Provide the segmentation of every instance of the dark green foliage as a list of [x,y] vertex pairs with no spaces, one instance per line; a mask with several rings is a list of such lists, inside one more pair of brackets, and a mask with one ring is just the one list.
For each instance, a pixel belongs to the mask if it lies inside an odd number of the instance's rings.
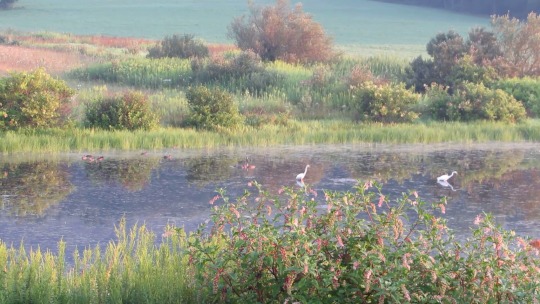
[[14,73],[9,77],[0,79],[0,129],[15,129],[23,127],[40,128],[56,127],[61,125],[70,113],[70,98],[74,95],[74,91],[62,80],[55,79],[41,68],[32,72]]
[[199,128],[206,129],[233,128],[236,127],[242,122],[242,118],[238,111],[238,108],[233,99],[233,96],[224,90],[217,88],[212,89],[202,86],[198,86],[189,89],[186,94],[190,110],[189,116],[186,122],[187,125]]
[[406,70],[405,81],[408,87],[414,87],[417,92],[423,92],[426,85],[433,83],[441,84],[449,87],[450,93],[463,82],[470,82],[487,84],[498,77],[496,70],[493,66],[503,56],[495,34],[482,28],[474,28],[469,33],[468,41],[464,41],[458,33],[451,31],[439,34],[432,38],[426,46],[427,53],[433,58],[423,60],[420,56],[410,63],[410,67]]
[[463,38],[457,33],[453,31],[450,31],[446,33],[440,33],[430,40],[426,47],[427,52],[433,59],[433,67],[435,79],[432,81],[439,83],[443,83],[448,78],[459,59],[463,57],[466,52],[466,47]]
[[0,9],[9,9],[13,8],[14,4],[19,0],[0,0]]
[[540,2],[536,0],[457,0],[378,0],[380,1],[404,4],[409,4],[432,7],[471,14],[480,14],[486,16],[509,14],[522,18],[526,17],[529,12],[533,11],[540,12]]
[[413,60],[408,68],[406,68],[405,77],[405,81],[408,87],[412,87],[415,91],[419,92],[423,92],[426,85],[428,85],[434,82],[436,83],[441,80],[437,78],[435,73],[433,59],[424,59],[420,56]]
[[496,34],[481,27],[477,28],[473,28],[469,33],[469,37],[466,43],[466,48],[470,53],[473,59],[473,62],[478,65],[485,65],[489,63],[497,58],[502,55],[502,51],[497,41]]
[[209,50],[202,42],[195,39],[193,35],[186,34],[180,35],[175,34],[175,35],[165,37],[159,44],[149,49],[148,58],[160,58],[167,57],[171,58],[175,57],[182,58],[188,58],[197,57],[201,58],[209,56]]
[[481,84],[465,83],[451,95],[447,92],[447,88],[436,85],[432,85],[426,92],[426,97],[428,101],[428,107],[431,114],[436,119],[456,121],[465,121],[484,120],[510,122],[516,122],[526,118],[526,111],[522,104],[512,96],[500,89],[491,89]]
[[131,91],[118,96],[111,97],[88,103],[86,107],[85,118],[85,125],[89,127],[114,130],[135,130],[139,129],[148,130],[156,128],[159,124],[159,118],[151,109],[147,96],[139,92],[132,92]]
[[494,88],[502,89],[502,90],[516,98],[518,101],[522,102],[526,109],[529,115],[533,117],[540,117],[540,80],[537,78],[524,77],[526,78],[518,78],[504,79],[500,80],[493,84]]
[[412,109],[419,102],[419,95],[405,88],[405,84],[387,84],[377,85],[371,82],[366,82],[353,90],[353,94],[354,98],[350,106],[358,120],[369,121],[373,121],[386,123],[403,122],[410,122],[418,118],[418,114]]

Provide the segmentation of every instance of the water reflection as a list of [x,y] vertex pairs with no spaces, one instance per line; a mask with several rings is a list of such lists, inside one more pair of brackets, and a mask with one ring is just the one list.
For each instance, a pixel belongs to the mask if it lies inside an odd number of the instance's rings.
[[17,164],[1,164],[0,193],[2,196],[1,212],[16,217],[43,216],[50,207],[56,205],[65,199],[74,189],[74,187],[70,180],[67,165],[61,165],[47,161],[32,162]]
[[[445,216],[451,228],[462,235],[468,233],[476,215],[486,212],[493,213],[498,222],[508,228],[533,237],[540,229],[540,153],[535,145],[493,145],[456,147],[438,146],[323,146],[203,151],[173,151],[170,159],[163,159],[163,152],[149,152],[144,155],[122,154],[106,155],[101,162],[81,161],[81,155],[68,155],[53,162],[46,160],[0,162],[0,193],[2,197],[2,208],[0,212],[0,237],[4,242],[17,244],[23,238],[28,245],[40,244],[44,248],[55,248],[58,240],[62,238],[72,245],[81,247],[109,241],[114,235],[114,225],[123,216],[129,224],[144,222],[159,235],[169,223],[191,230],[210,217],[211,208],[208,203],[216,194],[215,189],[224,188],[231,198],[241,195],[251,182],[256,181],[271,194],[276,194],[285,186],[300,189],[307,195],[324,205],[323,191],[352,191],[358,181],[378,180],[384,184],[383,191],[390,197],[397,197],[410,190],[416,190],[425,201],[432,202],[445,197],[448,203]],[[437,176],[455,170],[460,173],[449,181],[437,182]],[[294,179],[309,162],[310,168],[303,181]]]
[[129,191],[133,192],[142,190],[150,181],[152,171],[160,164],[159,159],[155,158],[142,158],[138,159],[131,159],[127,160],[123,159],[104,159],[101,161],[84,161],[84,168],[89,181],[94,184],[105,185],[118,183],[124,187]]
[[453,191],[457,191],[454,188],[448,181],[444,180],[438,180],[437,183],[443,187],[445,188],[449,188]]

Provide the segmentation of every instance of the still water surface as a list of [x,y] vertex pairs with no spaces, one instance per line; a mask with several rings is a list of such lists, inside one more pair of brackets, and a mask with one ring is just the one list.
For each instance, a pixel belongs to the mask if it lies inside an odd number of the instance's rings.
[[[171,150],[158,152],[104,153],[102,162],[89,162],[81,159],[82,154],[0,156],[0,241],[18,246],[21,240],[29,247],[55,250],[58,240],[63,239],[71,249],[107,243],[114,238],[114,227],[123,216],[129,225],[144,224],[159,236],[169,223],[192,230],[209,218],[211,207],[209,203],[218,188],[225,188],[232,199],[248,188],[248,183],[255,180],[273,194],[283,187],[300,187],[294,179],[297,174],[303,172],[306,164],[311,166],[305,179],[305,184],[323,205],[324,190],[352,191],[357,181],[377,180],[383,183],[383,192],[394,198],[404,191],[416,190],[422,199],[431,202],[447,196],[446,217],[451,228],[459,235],[467,234],[476,216],[483,212],[492,213],[500,225],[526,236],[540,237],[540,144],[494,144],[476,145],[367,145],[280,147],[259,149],[193,150]],[[436,183],[436,177],[454,170],[459,174],[450,180],[450,186]],[[171,159],[162,158],[170,153]]]

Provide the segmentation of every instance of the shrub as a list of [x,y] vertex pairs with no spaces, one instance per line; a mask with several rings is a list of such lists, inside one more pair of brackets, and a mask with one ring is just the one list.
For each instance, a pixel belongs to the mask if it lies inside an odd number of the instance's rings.
[[470,239],[457,242],[441,216],[445,211],[445,199],[428,204],[411,191],[394,200],[383,195],[381,186],[370,183],[356,185],[354,192],[338,193],[324,192],[324,210],[320,209],[321,203],[313,197],[317,193],[282,189],[281,195],[271,195],[256,184],[256,195],[248,192],[233,202],[221,193],[209,202],[223,204],[214,208],[211,230],[204,226],[188,240],[190,261],[196,270],[197,282],[209,302],[232,303],[489,303],[532,303],[538,295],[538,271],[540,264],[534,249],[524,240],[494,225],[491,216],[478,216]]
[[325,33],[321,25],[313,20],[311,16],[302,11],[302,7],[299,3],[293,10],[289,10],[289,4],[287,0],[278,0],[274,6],[258,7],[251,3],[250,8],[251,15],[247,19],[243,16],[236,18],[229,27],[229,36],[236,41],[237,46],[243,50],[252,50],[264,60],[281,60],[289,62],[312,62],[327,61],[335,56],[331,40]]
[[452,95],[448,91],[448,87],[443,85],[433,83],[430,85],[425,87],[425,91],[424,98],[429,116],[435,119],[440,120],[451,120],[449,121],[459,120],[459,114],[455,112],[456,108],[453,105],[454,100]]
[[406,68],[405,73],[404,80],[408,87],[412,87],[417,92],[423,92],[426,85],[435,82],[440,82],[439,78],[435,74],[434,64],[432,59],[423,59],[422,56],[418,56],[418,57],[411,61],[410,66]]
[[233,128],[237,126],[241,123],[242,119],[241,115],[239,114],[238,107],[235,103],[231,94],[219,88],[211,89],[202,86],[198,86],[189,89],[186,94],[187,101],[190,109],[190,113],[188,118],[186,124],[194,127],[206,129]]
[[135,130],[139,129],[148,130],[156,128],[159,124],[159,117],[151,110],[151,106],[146,95],[139,92],[130,92],[123,93],[123,95],[106,98],[93,102],[87,103],[85,115],[85,126],[92,127],[115,130]]
[[388,84],[376,85],[371,82],[367,82],[352,91],[354,98],[350,107],[354,110],[354,114],[358,120],[373,121],[386,123],[399,122],[409,122],[418,118],[418,114],[412,108],[419,102],[419,95],[410,90],[406,89],[404,83],[396,84]]
[[209,48],[201,42],[195,39],[193,35],[186,34],[180,35],[175,34],[171,36],[166,36],[160,43],[149,49],[148,58],[156,58],[171,57],[186,58],[197,57],[201,58],[209,56]]
[[493,90],[481,84],[465,83],[450,96],[447,91],[439,86],[432,86],[426,93],[431,113],[438,119],[463,121],[484,120],[510,122],[516,122],[526,118],[526,111],[522,104],[513,97],[502,90],[498,89]]
[[70,100],[74,92],[64,81],[56,79],[46,73],[44,69],[40,68],[32,72],[14,73],[9,77],[0,79],[0,127],[5,128],[14,129],[23,127],[40,128],[56,127],[64,123],[63,118],[67,117],[70,111]]
[[519,101],[523,103],[529,115],[533,117],[540,117],[540,80],[536,78],[524,77],[526,78],[516,78],[499,80],[499,81],[493,84],[493,88],[501,89],[507,93],[511,95]]
[[248,50],[235,55],[229,58],[220,57],[212,60],[206,65],[202,64],[198,59],[192,60],[192,69],[194,72],[194,76],[197,82],[208,84],[216,83],[222,86],[230,86],[242,92],[247,90],[256,95],[263,92],[277,83],[278,79],[277,73],[270,72],[266,70],[260,57],[252,51]]

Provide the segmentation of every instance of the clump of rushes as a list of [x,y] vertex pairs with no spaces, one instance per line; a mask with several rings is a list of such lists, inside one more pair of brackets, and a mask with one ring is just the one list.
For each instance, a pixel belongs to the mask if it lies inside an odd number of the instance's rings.
[[117,240],[111,242],[104,248],[97,246],[80,252],[76,250],[73,255],[73,263],[66,260],[66,242],[60,241],[58,247],[58,254],[38,249],[27,252],[22,244],[19,248],[8,247],[0,241],[0,303],[203,303],[201,296],[196,287],[192,285],[193,279],[188,264],[187,255],[184,255],[186,236],[175,229],[176,238],[170,237],[172,229],[164,233],[162,243],[156,246],[156,236],[144,226],[135,226],[128,231],[125,220],[121,220],[116,230]]
[[479,216],[475,222],[472,237],[464,241],[456,241],[440,215],[445,213],[445,199],[428,205],[413,191],[393,200],[383,194],[381,186],[375,183],[358,184],[354,192],[339,193],[324,192],[324,206],[314,198],[316,191],[306,193],[284,188],[276,196],[265,192],[259,184],[253,183],[257,188],[254,194],[247,192],[235,201],[230,201],[223,191],[210,202],[222,205],[214,207],[213,224],[210,230],[201,228],[190,241],[190,260],[197,270],[198,283],[211,295],[210,301],[238,303],[282,303],[291,302],[314,303],[425,303],[452,302],[463,303],[510,302],[531,303],[539,296],[540,288],[538,251],[530,246],[527,242],[496,226],[490,216]]

